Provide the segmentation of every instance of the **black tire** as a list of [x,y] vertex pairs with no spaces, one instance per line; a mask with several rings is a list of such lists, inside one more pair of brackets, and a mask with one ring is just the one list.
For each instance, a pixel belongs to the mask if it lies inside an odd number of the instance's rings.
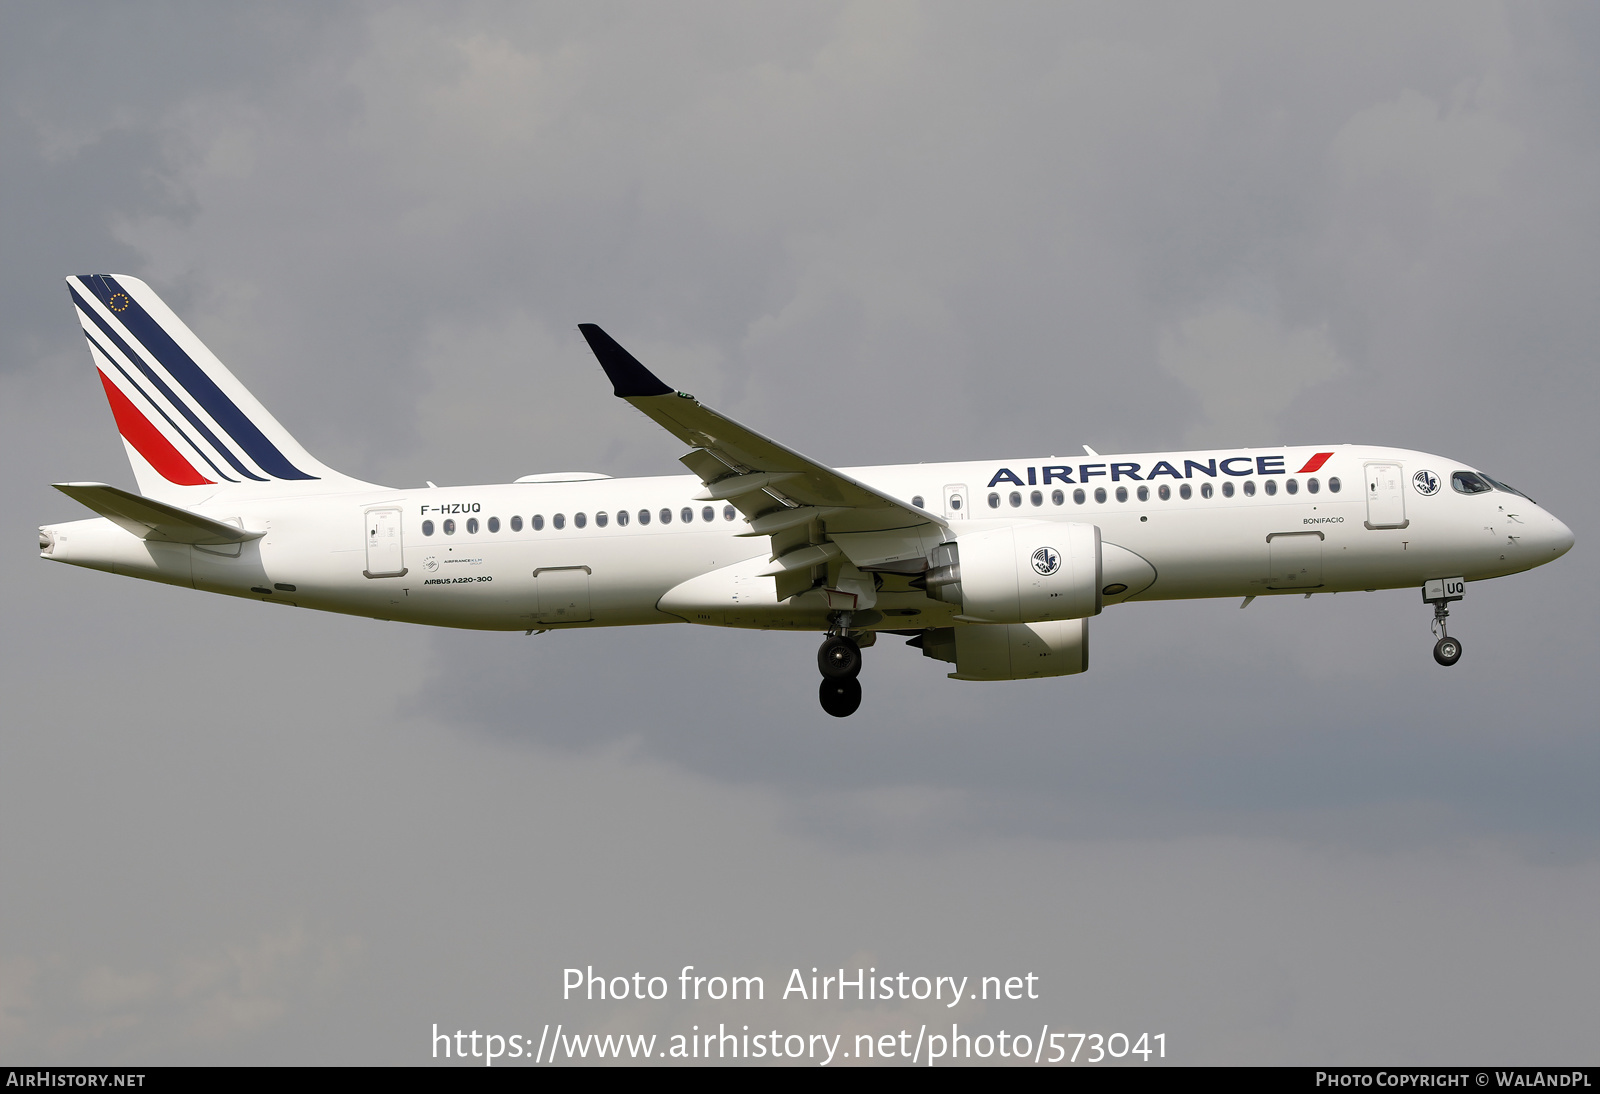
[[845,718],[856,712],[860,705],[862,697],[862,689],[858,679],[852,677],[821,680],[819,691],[819,700],[824,711],[835,718]]
[[1462,653],[1462,647],[1459,640],[1451,637],[1440,638],[1433,650],[1434,659],[1442,666],[1452,666],[1458,662]]
[[824,678],[832,680],[853,679],[859,675],[862,665],[861,651],[854,641],[845,636],[830,636],[822,644],[818,653],[818,667]]

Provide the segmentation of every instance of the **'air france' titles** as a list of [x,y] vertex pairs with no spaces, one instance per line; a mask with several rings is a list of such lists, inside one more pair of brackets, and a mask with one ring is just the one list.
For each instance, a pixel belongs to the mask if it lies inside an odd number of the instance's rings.
[[[1020,486],[1050,485],[1054,483],[1084,485],[1096,478],[1106,478],[1113,482],[1124,480],[1149,481],[1165,476],[1180,480],[1193,478],[1198,473],[1215,479],[1219,474],[1236,477],[1281,475],[1289,473],[1284,463],[1286,457],[1281,456],[1239,456],[1201,461],[1183,458],[1181,472],[1174,461],[1158,460],[1147,472],[1139,462],[1087,462],[1074,465],[1052,465],[1024,468],[1025,478],[1009,468],[1001,467],[988,482],[988,488],[1004,483]],[[1316,453],[1296,474],[1315,473],[1333,455],[1329,453]]]

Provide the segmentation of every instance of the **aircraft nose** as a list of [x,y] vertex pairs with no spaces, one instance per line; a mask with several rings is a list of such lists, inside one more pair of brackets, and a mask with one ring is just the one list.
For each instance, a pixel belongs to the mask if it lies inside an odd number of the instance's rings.
[[1557,518],[1549,516],[1551,527],[1544,538],[1552,551],[1552,558],[1561,556],[1571,549],[1575,543],[1575,536],[1571,529]]

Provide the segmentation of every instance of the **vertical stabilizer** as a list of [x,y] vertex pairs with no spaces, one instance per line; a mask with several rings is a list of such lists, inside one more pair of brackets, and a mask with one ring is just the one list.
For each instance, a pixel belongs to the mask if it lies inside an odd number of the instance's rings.
[[368,485],[332,470],[310,455],[143,281],[128,276],[95,274],[66,278],[76,310],[142,494],[189,507],[223,491],[280,494],[336,492]]

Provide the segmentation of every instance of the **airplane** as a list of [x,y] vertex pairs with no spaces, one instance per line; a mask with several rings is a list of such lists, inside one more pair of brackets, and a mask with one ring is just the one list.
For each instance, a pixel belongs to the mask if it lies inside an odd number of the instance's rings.
[[687,446],[685,475],[620,479],[593,472],[553,472],[479,486],[391,488],[345,476],[313,458],[143,281],[123,275],[80,275],[66,281],[140,493],[90,481],[55,485],[99,516],[40,527],[40,556],[53,561],[237,597],[430,626],[528,632],[667,623],[821,632],[819,701],[826,714],[846,718],[860,707],[862,651],[889,635],[954,668],[952,680],[991,681],[1070,676],[1088,669],[1088,621],[1113,604],[1197,598],[1239,598],[1415,588],[1432,607],[1436,662],[1454,666],[1463,650],[1445,622],[1470,583],[1522,572],[1560,557],[1574,545],[1573,532],[1525,494],[1456,459],[1403,449],[1348,444],[1105,455],[1031,457],[833,469],[747,427],[664,383],[597,325],[578,326],[615,392]]

